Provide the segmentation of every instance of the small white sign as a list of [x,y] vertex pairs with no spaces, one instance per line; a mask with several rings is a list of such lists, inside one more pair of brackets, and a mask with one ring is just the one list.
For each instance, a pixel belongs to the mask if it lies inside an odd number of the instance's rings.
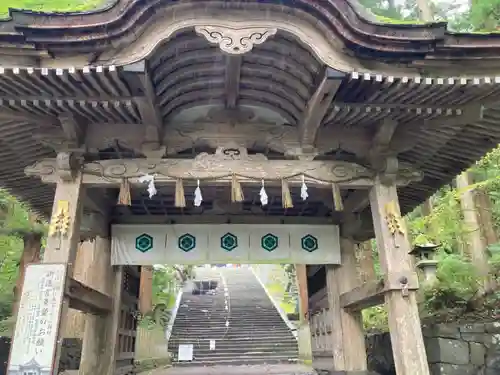
[[183,344],[178,346],[178,361],[192,361],[193,359],[193,345],[191,344]]
[[215,340],[210,340],[210,349],[211,351],[215,350],[216,342]]
[[64,280],[66,276],[66,264],[35,264],[27,266],[26,270],[10,357],[7,375],[22,375],[26,374],[49,375],[53,373],[53,367],[56,348],[58,328],[63,298]]

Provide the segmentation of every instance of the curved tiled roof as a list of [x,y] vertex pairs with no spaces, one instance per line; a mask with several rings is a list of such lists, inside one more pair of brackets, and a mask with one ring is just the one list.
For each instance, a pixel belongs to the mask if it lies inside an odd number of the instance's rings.
[[[455,57],[462,59],[468,59],[481,56],[489,56],[500,51],[500,34],[456,34],[448,32],[445,23],[411,24],[384,24],[375,22],[360,14],[360,6],[353,0],[267,0],[244,2],[257,6],[262,4],[279,6],[283,12],[298,11],[305,12],[327,28],[331,33],[330,38],[341,38],[346,45],[359,54],[373,56],[384,59],[420,58],[435,56],[446,58]],[[229,8],[238,8],[240,2],[228,2],[209,0],[193,0],[180,2],[171,0],[117,0],[104,8],[84,13],[45,13],[10,9],[10,19],[0,23],[0,43],[39,50],[73,52],[95,52],[102,51],[128,33],[140,34],[148,20],[161,8],[179,7],[195,1],[197,5],[211,4],[222,12]]]

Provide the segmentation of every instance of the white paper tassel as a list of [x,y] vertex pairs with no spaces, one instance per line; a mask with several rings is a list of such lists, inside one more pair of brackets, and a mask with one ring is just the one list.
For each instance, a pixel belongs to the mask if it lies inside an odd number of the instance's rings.
[[264,184],[264,180],[262,180],[262,186],[260,192],[260,199],[262,206],[264,206],[268,204],[268,196],[265,190]]
[[300,194],[302,199],[305,200],[307,199],[309,195],[308,194],[307,189],[308,191],[307,185],[305,183],[305,178],[303,174],[302,179],[301,192]]
[[200,187],[200,182],[201,181],[197,180],[197,188],[195,189],[194,196],[194,206],[199,207],[201,204],[203,200],[203,199]]
[[157,194],[157,190],[155,186],[154,179],[155,177],[156,176],[147,174],[139,178],[139,182],[144,183],[148,183],[147,192],[149,193],[149,197],[150,199]]

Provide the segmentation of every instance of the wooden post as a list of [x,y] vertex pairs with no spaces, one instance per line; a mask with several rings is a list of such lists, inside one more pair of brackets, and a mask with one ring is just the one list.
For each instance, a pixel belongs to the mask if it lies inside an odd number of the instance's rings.
[[312,364],[311,330],[310,329],[308,311],[308,296],[307,273],[307,269],[305,264],[296,264],[295,266],[297,287],[298,287],[299,306],[299,312],[300,318],[299,322],[298,335],[299,357],[304,363]]
[[360,279],[357,266],[354,242],[350,239],[340,238],[342,266],[330,265],[327,266],[327,286],[330,315],[333,329],[331,335],[332,341],[333,369],[337,371],[367,371],[367,363],[363,325],[361,311],[350,311],[341,307],[339,298],[342,293],[350,291],[360,285]]
[[[91,270],[94,248],[94,243],[91,241],[86,241],[79,244],[76,258],[73,270],[73,278],[81,282],[86,285],[92,285],[92,270]],[[72,338],[83,339],[85,323],[85,318],[86,314],[80,311],[70,308],[68,311],[68,315],[64,332],[64,338]]]
[[28,232],[23,235],[23,239],[24,247],[22,255],[20,260],[19,267],[19,271],[15,287],[14,288],[14,301],[12,311],[12,316],[16,317],[18,312],[19,304],[20,297],[23,286],[26,266],[31,263],[39,263],[40,257],[42,234],[34,232]]
[[[106,374],[102,362],[107,363],[113,355],[114,348],[111,347],[112,337],[107,341],[107,327],[113,325],[113,317],[111,313],[106,316],[87,314],[85,316],[85,327],[82,346],[82,354],[79,375]],[[89,242],[89,247],[85,250],[89,252],[89,264],[86,271],[86,284],[96,290],[106,295],[110,296],[114,299],[113,287],[114,277],[111,263],[110,238],[96,237],[95,241]]]
[[[79,239],[79,234],[81,215],[81,202],[83,194],[82,176],[80,172],[72,172],[67,168],[61,168],[55,194],[50,226],[43,260],[44,264],[55,263],[63,266],[66,270],[62,277],[54,271],[47,272],[47,276],[36,276],[33,272],[33,278],[45,277],[47,290],[50,295],[51,291],[61,291],[65,292],[69,289],[68,280],[72,277]],[[39,365],[48,366],[48,372],[58,374],[62,341],[62,334],[64,330],[69,304],[69,297],[64,295],[60,310],[57,302],[53,305],[47,303],[48,308],[58,312],[58,325],[49,328],[52,334],[47,334],[47,329],[35,333],[41,336],[36,343],[41,345],[43,339],[43,348],[55,349],[52,358],[44,357],[45,361],[51,359],[50,363]],[[27,325],[25,321],[29,316],[21,316],[21,308],[20,306],[9,362],[8,371],[16,366],[22,365],[22,363],[12,363],[22,358],[26,359],[26,354],[31,355],[32,350],[26,342],[23,332]],[[58,155],[58,161],[61,166],[66,167],[74,165],[71,155],[62,153]],[[22,292],[21,299],[22,304],[24,298],[27,302],[30,297]],[[56,265],[48,265],[51,270],[55,270]],[[37,275],[44,275],[43,271],[36,271]],[[50,349],[45,353],[52,353]],[[57,276],[51,280],[52,275]],[[24,308],[23,313],[28,310]],[[33,358],[35,353],[33,347]],[[28,286],[24,285],[23,290]]]
[[429,375],[429,368],[426,355],[417,304],[416,291],[418,284],[409,253],[411,249],[401,216],[396,187],[393,181],[388,180],[377,177],[370,193],[370,201],[381,266],[384,273],[386,286],[385,299],[387,305],[391,340],[396,371],[397,375]]
[[153,267],[142,266],[141,269],[140,287],[139,310],[143,316],[148,313],[152,310],[152,301],[153,289],[152,285],[153,281]]

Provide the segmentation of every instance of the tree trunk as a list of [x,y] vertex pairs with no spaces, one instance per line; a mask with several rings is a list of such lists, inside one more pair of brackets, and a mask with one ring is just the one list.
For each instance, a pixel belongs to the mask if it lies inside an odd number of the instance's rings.
[[483,285],[484,289],[488,289],[489,284],[488,277],[489,269],[488,258],[481,234],[480,224],[477,213],[474,200],[474,191],[468,187],[472,184],[471,175],[467,172],[464,172],[456,178],[458,188],[460,192],[460,200],[464,222],[466,229],[466,236],[468,240],[467,251],[472,263],[475,267],[479,274],[484,280]]
[[492,215],[492,209],[493,209],[491,200],[487,192],[482,188],[477,188],[475,196],[475,203],[478,213],[479,225],[481,229],[483,241],[484,246],[486,247],[499,242],[498,234],[497,234]]
[[357,247],[357,259],[360,271],[360,278],[363,283],[368,281],[375,280],[376,278],[372,249],[372,245],[370,240],[360,243],[359,243]]
[[419,17],[421,21],[426,22],[433,22],[434,20],[432,11],[428,0],[417,0],[416,2],[419,10]]
[[429,198],[422,204],[421,208],[422,214],[424,217],[431,215],[432,211],[432,205],[431,198]]
[[40,263],[40,256],[42,235],[39,233],[26,233],[23,237],[24,247],[22,255],[20,260],[19,267],[19,271],[15,287],[14,288],[14,302],[12,308],[12,316],[16,317],[18,311],[20,298],[24,282],[25,269],[28,264],[33,263]]

